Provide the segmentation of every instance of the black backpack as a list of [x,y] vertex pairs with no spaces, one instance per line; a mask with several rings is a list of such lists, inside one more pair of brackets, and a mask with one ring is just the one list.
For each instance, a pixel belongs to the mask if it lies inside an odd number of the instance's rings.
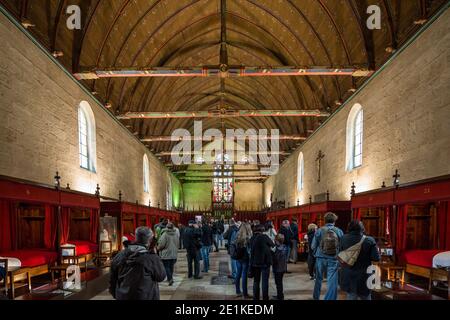
[[140,298],[142,281],[144,277],[145,271],[145,259],[142,258],[143,255],[153,254],[149,252],[129,252],[123,260],[118,269],[118,277],[116,287],[116,296],[119,298],[129,300],[137,300]]
[[335,229],[335,227],[328,227],[326,226],[321,228],[322,230],[321,238],[320,243],[320,247],[323,254],[331,256],[335,256],[338,253],[339,249],[339,238]]

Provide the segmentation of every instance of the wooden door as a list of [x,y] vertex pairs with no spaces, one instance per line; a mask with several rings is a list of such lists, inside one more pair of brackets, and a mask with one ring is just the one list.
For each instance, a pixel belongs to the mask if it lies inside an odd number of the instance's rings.
[[45,247],[44,239],[45,217],[45,211],[44,207],[35,205],[25,204],[19,204],[18,209],[18,249],[41,248]]

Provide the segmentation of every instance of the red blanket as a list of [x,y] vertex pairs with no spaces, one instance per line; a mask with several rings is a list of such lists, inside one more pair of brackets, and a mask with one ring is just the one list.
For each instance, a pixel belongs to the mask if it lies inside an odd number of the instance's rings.
[[0,256],[5,257],[10,257],[19,259],[21,262],[21,267],[34,267],[47,264],[51,264],[57,261],[57,252],[50,251],[43,249],[24,249],[22,250],[10,251],[0,252]]
[[443,251],[444,250],[431,249],[433,250],[409,250],[404,252],[402,256],[403,260],[407,263],[413,265],[429,268],[433,267],[432,266],[432,261],[434,256],[439,253]]
[[75,248],[75,253],[77,256],[80,255],[84,255],[97,252],[98,250],[98,244],[89,241],[77,240],[71,240],[67,242],[70,244],[75,245],[76,249]]

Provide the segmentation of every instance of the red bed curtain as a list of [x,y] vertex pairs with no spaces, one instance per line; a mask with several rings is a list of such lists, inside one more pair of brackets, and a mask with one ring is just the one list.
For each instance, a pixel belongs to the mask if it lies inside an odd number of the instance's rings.
[[54,207],[50,206],[52,205],[45,205],[45,211],[44,232],[44,243],[46,248],[49,249],[55,249],[56,233],[57,230],[56,225],[57,227],[56,218],[56,214],[54,214]]
[[353,211],[353,219],[357,220],[361,220],[361,209],[359,208],[354,208]]
[[396,233],[396,241],[395,245],[396,249],[396,253],[398,254],[406,249],[406,239],[407,217],[408,207],[407,205],[403,205],[398,207]]
[[439,202],[438,212],[438,218],[439,238],[439,249],[446,250],[450,250],[450,203],[447,201],[443,202]]
[[99,218],[99,214],[97,209],[91,209],[90,216],[90,241],[96,243],[98,242],[98,236]]
[[65,244],[69,240],[70,222],[70,208],[63,207],[61,210],[60,229],[60,244]]
[[15,238],[15,226],[14,211],[13,204],[8,200],[0,199],[0,251],[6,251],[14,249],[14,243],[13,239]]

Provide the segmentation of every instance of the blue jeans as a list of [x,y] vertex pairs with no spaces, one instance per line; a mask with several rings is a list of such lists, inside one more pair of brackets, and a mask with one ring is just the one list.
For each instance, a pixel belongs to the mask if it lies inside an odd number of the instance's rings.
[[252,271],[254,276],[253,291],[253,300],[260,300],[260,283],[261,281],[263,300],[269,300],[269,285],[270,267],[252,267]]
[[209,268],[209,255],[211,248],[211,246],[202,246],[201,249],[200,249],[203,262],[203,272],[208,272]]
[[337,259],[322,258],[318,257],[316,260],[316,277],[313,295],[314,300],[320,300],[320,294],[322,285],[323,275],[325,271],[327,274],[327,291],[325,295],[324,300],[337,300],[338,276],[338,263]]
[[285,247],[286,261],[287,262],[289,262],[290,257],[290,253],[291,249],[290,247],[286,245]]
[[236,267],[237,267],[235,280],[236,294],[241,294],[240,281],[242,277],[242,292],[244,296],[247,296],[248,294],[247,284],[248,270],[249,265],[248,261],[240,260],[236,260]]
[[236,279],[237,271],[237,260],[231,258],[231,262],[232,276],[233,279]]

